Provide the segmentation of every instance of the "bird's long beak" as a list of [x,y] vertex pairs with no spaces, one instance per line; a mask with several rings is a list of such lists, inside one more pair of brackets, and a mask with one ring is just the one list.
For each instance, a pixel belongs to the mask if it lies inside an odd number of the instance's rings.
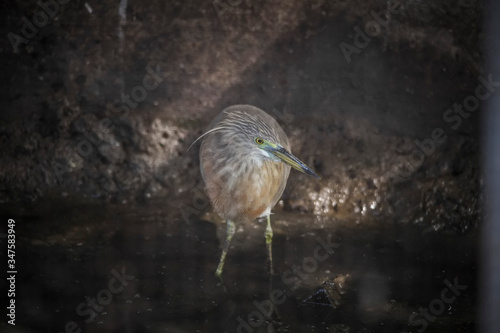
[[269,151],[277,157],[286,164],[297,170],[301,172],[312,176],[319,179],[321,178],[311,169],[296,157],[292,154],[282,147],[276,146],[278,147],[269,149]]

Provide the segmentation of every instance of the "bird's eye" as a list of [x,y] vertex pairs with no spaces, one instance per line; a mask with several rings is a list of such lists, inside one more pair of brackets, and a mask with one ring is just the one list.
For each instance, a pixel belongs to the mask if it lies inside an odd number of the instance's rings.
[[265,141],[261,138],[259,137],[258,136],[255,140],[256,143],[260,145],[262,145],[264,142]]

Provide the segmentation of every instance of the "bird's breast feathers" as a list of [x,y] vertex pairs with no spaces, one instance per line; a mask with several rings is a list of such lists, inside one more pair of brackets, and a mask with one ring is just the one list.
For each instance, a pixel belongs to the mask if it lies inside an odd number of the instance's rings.
[[239,163],[238,167],[232,169],[224,167],[218,172],[217,181],[211,182],[212,185],[207,189],[211,200],[218,214],[224,219],[239,220],[253,220],[259,217],[268,215],[282,193],[287,178],[282,176],[287,173],[286,166],[282,163],[269,160],[255,159],[249,158],[243,163]]

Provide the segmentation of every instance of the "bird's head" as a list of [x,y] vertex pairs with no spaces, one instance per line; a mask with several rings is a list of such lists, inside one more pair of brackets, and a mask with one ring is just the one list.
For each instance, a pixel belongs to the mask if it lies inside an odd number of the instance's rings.
[[278,162],[282,162],[299,171],[317,178],[320,179],[318,175],[304,163],[288,151],[282,146],[278,143],[265,139],[260,136],[255,136],[253,140],[254,145],[259,149],[261,154],[265,157]]
[[269,159],[277,162],[281,162],[301,172],[320,179],[318,175],[304,163],[296,157],[290,151],[289,141],[286,135],[275,119],[264,113],[255,115],[242,112],[233,112],[228,119],[234,130],[234,137],[238,137],[236,141],[240,143],[241,150],[247,154],[256,154],[265,159]]
[[233,106],[234,110],[225,109],[213,122],[210,129],[196,140],[191,146],[197,141],[207,135],[215,135],[217,144],[212,147],[213,152],[217,150],[221,159],[227,161],[233,158],[240,161],[247,160],[260,160],[265,159],[283,163],[301,172],[320,179],[318,175],[304,163],[292,154],[291,155],[289,141],[286,135],[275,119],[258,109],[250,106],[243,106],[245,111],[240,110],[241,106]]

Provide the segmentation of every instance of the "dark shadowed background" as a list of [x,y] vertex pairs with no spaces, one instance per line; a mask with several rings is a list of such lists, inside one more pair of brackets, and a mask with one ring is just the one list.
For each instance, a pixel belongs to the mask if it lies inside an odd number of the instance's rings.
[[[404,1],[267,1],[227,0],[205,1],[113,1],[45,0],[2,3],[0,30],[0,151],[0,214],[3,218],[0,253],[7,253],[7,219],[16,220],[16,326],[1,320],[2,331],[20,332],[318,332],[473,332],[477,325],[477,236],[482,214],[482,189],[479,117],[482,103],[495,94],[500,85],[488,71],[483,60],[488,41],[483,32],[483,2],[478,0]],[[321,175],[321,181],[293,171],[282,199],[274,210],[276,274],[272,288],[283,292],[284,300],[270,316],[258,306],[270,298],[262,222],[240,227],[226,262],[225,288],[213,277],[225,230],[206,199],[199,169],[198,144],[188,149],[220,110],[234,104],[253,104],[276,118],[291,140],[292,152]],[[329,239],[337,245],[325,260],[319,260],[314,249]],[[118,288],[110,282],[125,271],[129,278]]]

